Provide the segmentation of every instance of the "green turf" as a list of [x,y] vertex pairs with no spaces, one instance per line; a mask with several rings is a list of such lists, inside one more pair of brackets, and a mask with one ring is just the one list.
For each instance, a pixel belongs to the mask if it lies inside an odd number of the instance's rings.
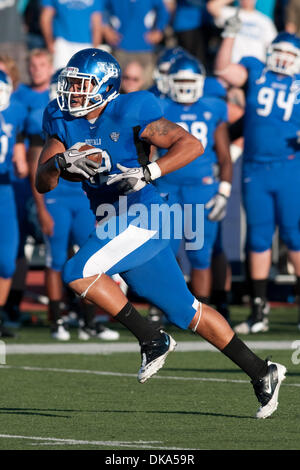
[[[288,375],[280,391],[280,406],[272,417],[266,420],[253,419],[258,404],[247,376],[219,352],[177,352],[170,354],[166,364],[157,377],[142,385],[137,382],[136,374],[140,364],[139,353],[130,353],[103,355],[8,355],[7,365],[0,369],[0,435],[23,436],[19,438],[0,437],[0,450],[34,450],[95,449],[99,450],[140,449],[165,449],[256,450],[261,449],[300,450],[300,365],[292,362],[292,351],[262,351],[257,351],[262,358],[272,354],[272,360],[284,363],[288,369]],[[270,333],[245,337],[252,340],[300,339],[300,335],[296,328],[296,310],[280,308],[273,311]],[[48,328],[22,328],[18,338],[6,342],[50,342]],[[193,335],[173,329],[176,340],[196,340]],[[234,308],[233,318],[236,322],[245,317],[245,309]],[[121,341],[133,340],[125,331],[121,329]],[[118,373],[125,375],[95,375],[92,371]],[[46,438],[71,439],[73,443],[51,441]],[[43,438],[47,440],[24,439],[24,436]],[[30,366],[36,370],[23,369]],[[49,369],[65,369],[59,371]]]
[[[300,334],[297,328],[297,323],[298,315],[296,307],[292,306],[277,307],[272,309],[270,315],[270,331],[266,334],[247,335],[242,337],[247,340],[252,339],[287,340],[300,338]],[[43,343],[56,342],[50,338],[49,329],[44,312],[38,312],[34,314],[43,324],[44,326],[24,327],[15,331],[18,337],[11,339],[7,339],[7,343]],[[243,321],[249,313],[249,308],[242,306],[231,306],[231,317],[233,325]],[[118,329],[121,334],[120,341],[133,341],[132,335],[118,323],[113,322],[106,325],[113,329]],[[167,329],[175,334],[179,340],[181,339],[185,341],[192,340],[196,339],[191,333],[180,330],[167,324]],[[72,342],[78,342],[76,329],[71,328],[71,336]],[[146,310],[142,310],[141,313],[146,314]]]

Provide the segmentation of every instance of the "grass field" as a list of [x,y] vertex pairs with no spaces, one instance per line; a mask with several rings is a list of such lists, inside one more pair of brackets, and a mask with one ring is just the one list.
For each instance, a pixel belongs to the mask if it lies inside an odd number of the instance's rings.
[[[72,344],[68,343],[62,347],[73,347],[72,353],[57,351],[59,344],[50,338],[48,327],[28,327],[20,330],[17,338],[6,340],[6,364],[0,367],[0,450],[152,450],[183,450],[187,449],[208,450],[300,450],[300,334],[296,326],[296,309],[292,307],[281,307],[272,309],[270,320],[271,326],[269,333],[245,336],[246,342],[250,342],[262,358],[272,355],[272,361],[284,363],[288,369],[287,377],[280,390],[279,408],[268,420],[256,420],[253,416],[259,406],[248,377],[224,356],[214,350],[193,350],[198,345],[204,347],[207,343],[186,332],[166,326],[178,343],[178,350],[169,355],[164,368],[143,386],[137,382],[136,376],[140,363],[139,351],[133,338],[128,332],[120,328],[121,336],[119,342],[107,343],[98,341],[79,342],[76,337],[76,330],[72,331]],[[232,312],[233,323],[243,320],[247,314],[246,308],[233,307]],[[111,352],[100,349],[107,346],[124,347],[123,352]],[[299,354],[289,345],[299,339]],[[98,344],[100,350],[96,353],[89,348]],[[39,344],[34,354],[31,344]],[[42,350],[46,345],[53,345],[48,350]],[[112,328],[120,327],[113,323]]]

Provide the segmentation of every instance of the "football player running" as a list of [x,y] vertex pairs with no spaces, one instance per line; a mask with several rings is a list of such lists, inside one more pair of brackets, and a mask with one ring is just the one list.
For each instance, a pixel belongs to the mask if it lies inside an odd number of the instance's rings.
[[[251,379],[257,397],[261,405],[256,416],[261,419],[270,416],[277,407],[278,392],[286,370],[284,366],[260,359],[238,338],[224,318],[215,310],[197,300],[189,290],[169,244],[169,240],[163,236],[163,221],[154,224],[153,207],[161,204],[162,200],[152,182],[160,177],[178,169],[199,157],[204,151],[200,141],[180,127],[164,118],[158,100],[147,91],[119,95],[121,72],[118,62],[108,53],[95,49],[85,49],[73,56],[59,77],[58,94],[58,103],[51,102],[44,113],[44,128],[48,137],[40,157],[36,178],[36,188],[41,194],[53,190],[57,185],[60,177],[83,178],[83,185],[98,220],[98,225],[95,231],[80,249],[65,265],[63,275],[64,279],[76,293],[101,307],[131,331],[141,345],[142,362],[138,375],[139,382],[144,383],[162,367],[168,354],[175,349],[176,341],[162,330],[157,330],[145,317],[141,316],[110,276],[119,272],[127,284],[139,295],[147,299],[165,312],[169,321],[183,329],[190,329],[211,343],[242,368]],[[90,160],[84,151],[74,152],[74,146],[79,142],[97,142],[103,156],[101,165]],[[156,162],[149,163],[150,145],[168,149],[167,153]]]
[[236,326],[235,331],[241,333],[253,333],[269,331],[268,319],[267,286],[272,254],[272,239],[277,225],[281,239],[287,246],[290,260],[294,268],[296,276],[296,293],[299,298],[300,291],[300,231],[299,227],[300,217],[300,188],[299,184],[300,168],[299,122],[300,116],[300,106],[297,94],[296,80],[300,80],[300,38],[285,32],[279,34],[269,46],[265,64],[254,57],[245,57],[237,64],[230,63],[231,52],[239,25],[238,20],[232,17],[230,25],[230,34],[225,36],[216,59],[216,73],[231,85],[238,87],[247,85],[246,102],[244,121],[244,144],[242,192],[247,221],[247,248],[249,252],[252,311],[247,320]]

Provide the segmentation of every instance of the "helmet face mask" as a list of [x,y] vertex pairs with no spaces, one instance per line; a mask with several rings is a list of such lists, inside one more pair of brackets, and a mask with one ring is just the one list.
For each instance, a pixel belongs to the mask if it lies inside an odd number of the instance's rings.
[[281,33],[275,39],[268,48],[267,57],[266,63],[267,69],[280,74],[292,76],[296,74],[300,73],[300,39],[294,36],[287,33]]
[[170,68],[168,77],[169,85],[169,96],[174,101],[183,104],[191,104],[196,102],[202,97],[205,79],[205,71],[202,65],[194,58],[179,58]]
[[2,111],[6,109],[9,105],[10,101],[10,97],[13,90],[12,82],[10,78],[7,74],[2,71],[0,71],[0,111]]
[[183,48],[179,47],[175,47],[173,48],[164,50],[158,59],[157,64],[154,70],[153,75],[153,79],[159,91],[163,94],[167,94],[169,90],[169,83],[168,74],[170,67],[174,61],[178,58],[187,54],[187,53]]
[[68,111],[72,116],[77,117],[84,116],[95,109],[101,107],[118,96],[121,76],[121,71],[118,63],[109,53],[96,49],[87,49],[75,54],[70,60],[66,68],[62,70],[58,78],[57,91],[57,99],[59,106],[62,111]]

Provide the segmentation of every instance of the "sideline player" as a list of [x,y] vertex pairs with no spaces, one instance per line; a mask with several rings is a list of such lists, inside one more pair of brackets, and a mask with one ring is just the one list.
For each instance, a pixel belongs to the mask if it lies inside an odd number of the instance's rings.
[[[190,216],[191,220],[184,216],[184,222],[193,227],[196,222],[196,207],[200,204],[206,205],[205,209],[204,232],[204,243],[197,249],[193,246],[185,251],[192,265],[190,285],[193,293],[200,302],[208,303],[211,294],[212,280],[211,265],[213,249],[217,236],[219,221],[225,217],[227,201],[231,190],[232,167],[229,149],[229,139],[227,131],[227,106],[224,100],[203,95],[205,80],[205,68],[194,58],[185,55],[174,61],[169,70],[169,90],[168,95],[170,99],[163,102],[164,117],[178,124],[195,137],[200,140],[205,150],[204,158],[197,158],[187,165],[157,180],[159,192],[169,194],[171,205],[178,202],[183,209],[187,205],[193,206],[193,212]],[[180,238],[172,241],[175,254],[178,253]],[[164,154],[166,150],[158,149],[160,157]],[[217,165],[219,176],[215,177],[214,172]]]
[[[44,113],[44,128],[48,136],[39,161],[36,178],[36,188],[41,193],[52,191],[57,185],[60,177],[83,179],[83,185],[98,220],[97,228],[84,245],[65,265],[63,276],[65,280],[75,292],[104,309],[125,326],[135,335],[141,346],[142,363],[138,375],[139,382],[144,383],[162,367],[167,356],[176,346],[175,340],[168,334],[158,330],[139,314],[110,276],[119,272],[128,285],[140,295],[148,299],[164,311],[171,322],[183,329],[191,329],[211,343],[237,364],[251,378],[255,393],[261,405],[256,415],[257,418],[265,418],[273,413],[277,407],[278,390],[287,370],[283,365],[261,360],[238,338],[224,318],[212,308],[196,300],[189,290],[164,232],[163,222],[155,220],[155,210],[163,202],[152,181],[189,163],[203,153],[203,144],[182,128],[164,118],[157,99],[147,91],[119,95],[121,72],[118,62],[109,54],[96,49],[85,49],[73,56],[60,76],[58,84],[58,103],[51,102]],[[92,161],[89,157],[94,153],[99,153],[99,148],[85,151],[77,151],[78,142],[94,142],[94,138],[101,139],[102,163]],[[156,162],[149,163],[149,145],[168,149],[167,153]]]
[[230,63],[230,56],[234,41],[234,36],[224,38],[216,60],[216,68],[218,75],[231,85],[239,87],[247,85],[246,102],[244,121],[244,143],[242,192],[247,221],[247,248],[249,252],[251,287],[251,313],[247,320],[236,326],[235,330],[240,333],[254,333],[268,331],[267,302],[267,286],[272,254],[272,240],[277,224],[281,238],[288,248],[289,257],[296,274],[296,293],[299,298],[300,291],[300,231],[299,227],[300,215],[300,188],[299,184],[300,168],[299,124],[300,114],[300,106],[293,88],[294,81],[300,79],[300,39],[288,33],[279,33],[270,46],[264,63],[253,57],[245,57],[237,64]]
[[7,300],[13,276],[15,271],[18,246],[19,242],[19,233],[17,219],[17,213],[13,188],[11,180],[11,175],[15,169],[18,174],[18,167],[19,163],[23,173],[26,165],[26,154],[25,147],[23,142],[18,142],[18,136],[23,129],[25,116],[25,111],[21,104],[11,100],[11,96],[13,89],[12,82],[8,74],[0,70],[0,202],[0,217],[1,221],[0,240],[0,337],[11,337],[15,335],[3,326],[3,322],[5,315],[5,311],[4,307]]

